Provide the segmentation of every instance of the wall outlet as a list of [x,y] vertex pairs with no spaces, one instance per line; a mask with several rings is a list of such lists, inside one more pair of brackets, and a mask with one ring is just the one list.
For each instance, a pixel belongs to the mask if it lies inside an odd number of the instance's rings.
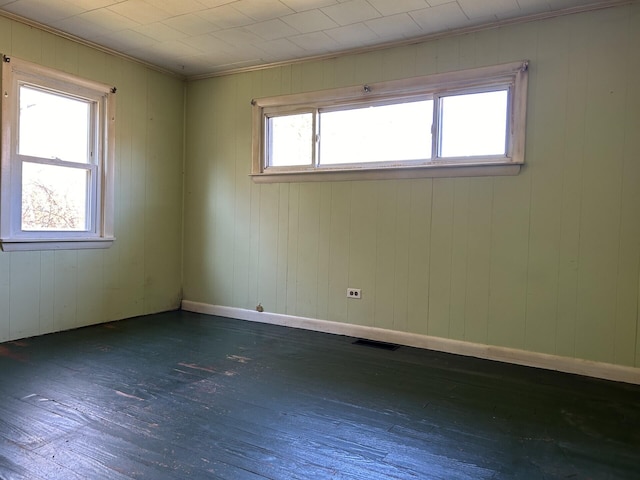
[[358,299],[362,298],[361,297],[361,289],[357,288],[347,288],[347,298]]

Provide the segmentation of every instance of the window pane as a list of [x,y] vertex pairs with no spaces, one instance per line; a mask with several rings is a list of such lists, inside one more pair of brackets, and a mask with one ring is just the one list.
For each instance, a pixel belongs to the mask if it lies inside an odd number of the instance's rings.
[[90,171],[82,169],[23,162],[22,167],[22,230],[35,230],[82,231],[87,230],[87,194]]
[[57,158],[62,160],[83,163],[89,162],[90,114],[90,103],[40,90],[22,85],[20,89],[20,103],[18,149],[19,154],[49,159]]
[[429,100],[390,105],[376,106],[320,113],[320,164],[327,165],[337,164],[429,159],[431,155],[431,130],[433,111],[433,102]]
[[269,122],[268,129],[271,137],[270,141],[269,166],[289,166],[312,165],[313,137],[313,116],[310,112],[301,114],[281,116],[269,118]]
[[440,157],[457,157],[491,155],[506,155],[506,137],[508,89],[490,92],[443,97],[441,101],[442,108],[441,127],[441,138]]

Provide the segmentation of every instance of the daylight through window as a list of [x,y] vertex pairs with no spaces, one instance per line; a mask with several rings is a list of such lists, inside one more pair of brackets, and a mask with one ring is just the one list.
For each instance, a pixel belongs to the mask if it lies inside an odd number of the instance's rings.
[[99,248],[107,246],[113,241],[113,167],[112,150],[113,115],[112,94],[109,87],[38,66],[18,59],[5,57],[3,68],[3,83],[5,90],[2,107],[3,137],[10,140],[2,144],[2,169],[10,174],[2,176],[2,204],[0,208],[2,246],[3,250],[18,250],[72,248]]
[[[450,169],[448,173],[476,175],[517,173],[524,160],[524,145],[527,61],[510,64],[347,88],[254,100],[253,175],[255,181],[306,181],[309,174],[329,173],[340,180],[340,174],[367,173],[361,178],[371,178],[371,172],[393,172],[393,177],[430,176],[433,169]],[[488,167],[483,172],[476,167]]]

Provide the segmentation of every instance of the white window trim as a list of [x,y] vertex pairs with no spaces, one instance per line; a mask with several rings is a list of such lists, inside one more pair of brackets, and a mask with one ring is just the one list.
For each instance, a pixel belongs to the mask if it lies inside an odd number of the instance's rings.
[[[115,141],[115,87],[81,78],[13,57],[2,56],[2,142],[0,168],[0,240],[3,251],[109,248],[114,241],[114,186],[115,170],[114,163]],[[93,219],[90,231],[76,232],[57,231],[45,232],[23,232],[18,225],[22,207],[21,188],[21,163],[17,155],[17,134],[19,86],[25,82],[96,101],[98,124],[95,129],[97,137],[95,144],[97,182],[92,194],[96,200],[91,205]]]
[[[399,178],[517,175],[524,163],[528,65],[529,61],[520,61],[506,64],[377,83],[312,92],[271,97],[252,100],[252,166],[251,175],[254,182],[261,183],[314,181],[327,181]],[[313,111],[322,108],[378,102],[393,99],[417,97],[428,95],[434,97],[453,92],[471,92],[489,87],[506,85],[510,88],[509,102],[510,114],[508,121],[507,148],[506,156],[496,157],[441,158],[434,161],[357,164],[315,167],[266,167],[265,141],[266,119],[269,114]]]

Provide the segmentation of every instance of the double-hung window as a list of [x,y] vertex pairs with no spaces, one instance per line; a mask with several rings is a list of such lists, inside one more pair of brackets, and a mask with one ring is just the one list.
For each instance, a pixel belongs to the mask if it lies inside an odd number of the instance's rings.
[[113,241],[113,195],[114,166],[113,162],[114,130],[114,88],[14,58],[4,56],[2,79],[2,167],[0,181],[0,238],[3,250],[26,250],[100,248],[108,247]]
[[517,174],[524,161],[524,144],[528,61],[367,85],[253,100],[253,179],[259,182],[367,178],[407,178],[419,176],[500,175]]

